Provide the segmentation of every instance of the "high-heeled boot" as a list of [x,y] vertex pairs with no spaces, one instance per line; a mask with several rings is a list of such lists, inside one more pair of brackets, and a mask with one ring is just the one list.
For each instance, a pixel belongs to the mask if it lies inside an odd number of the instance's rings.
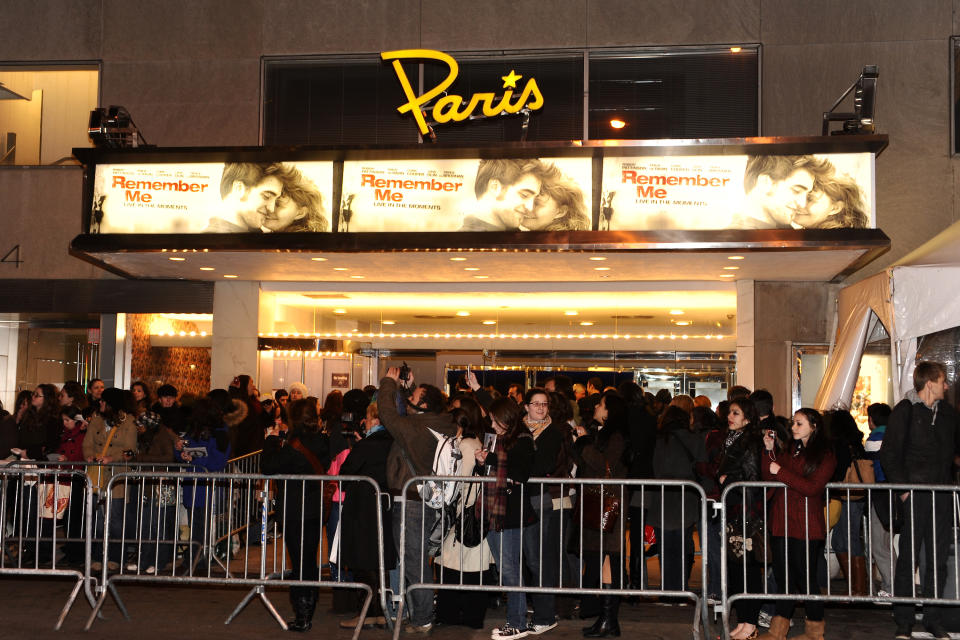
[[290,592],[290,601],[294,610],[295,618],[288,623],[288,631],[295,632],[308,632],[312,627],[312,618],[314,614],[317,602],[318,594],[316,588],[308,587],[291,587]]
[[582,631],[584,637],[593,638],[619,637],[621,632],[618,620],[618,615],[620,600],[619,596],[602,595],[601,600],[601,612],[596,622]]

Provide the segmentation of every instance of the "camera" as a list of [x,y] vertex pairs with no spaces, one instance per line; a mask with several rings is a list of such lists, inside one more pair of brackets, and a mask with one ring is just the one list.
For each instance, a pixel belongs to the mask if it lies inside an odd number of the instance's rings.
[[398,377],[401,382],[406,382],[410,379],[410,375],[411,371],[409,367],[404,360],[401,367],[400,366]]

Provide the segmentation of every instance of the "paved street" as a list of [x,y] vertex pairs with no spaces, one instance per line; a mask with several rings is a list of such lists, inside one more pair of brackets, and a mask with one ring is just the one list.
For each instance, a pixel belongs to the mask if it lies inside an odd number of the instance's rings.
[[[82,630],[91,609],[81,595],[60,633],[53,630],[55,619],[69,592],[68,582],[56,579],[4,577],[0,580],[0,617],[3,621],[2,638],[57,639],[77,637],[143,640],[178,638],[233,639],[276,637],[281,631],[258,601],[254,600],[230,626],[223,622],[246,592],[240,588],[208,588],[120,584],[118,589],[131,615],[131,621],[125,621],[111,600],[104,606],[104,618],[96,622],[88,634]],[[678,640],[689,640],[693,612],[689,606],[666,606],[649,603],[621,607],[621,623],[624,637]],[[833,607],[827,613],[827,638],[862,640],[893,637],[894,628],[888,608],[847,608]],[[482,631],[450,626],[438,626],[431,637],[437,640],[486,640],[491,628],[503,620],[504,609],[488,611],[486,628]],[[344,618],[328,613],[331,594],[322,592],[314,628],[306,637],[350,638],[349,632],[338,628],[338,622]],[[582,621],[565,620],[545,637],[568,640],[581,637]],[[285,590],[273,589],[267,592],[285,618],[291,614]],[[389,637],[386,631],[371,629],[363,632],[362,638],[384,640]],[[799,627],[795,627],[793,635],[800,634]]]

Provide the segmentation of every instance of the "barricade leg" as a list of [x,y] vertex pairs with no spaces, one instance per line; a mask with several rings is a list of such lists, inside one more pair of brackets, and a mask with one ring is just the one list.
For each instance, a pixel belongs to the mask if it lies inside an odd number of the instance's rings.
[[[283,630],[287,632],[288,626],[266,594],[262,584],[252,588],[225,621],[225,625],[230,623],[246,606],[254,597],[258,597]],[[265,490],[260,492],[258,496],[261,507],[260,530],[260,577],[265,580],[266,574],[266,560],[267,550],[266,543],[269,507],[269,494]]]

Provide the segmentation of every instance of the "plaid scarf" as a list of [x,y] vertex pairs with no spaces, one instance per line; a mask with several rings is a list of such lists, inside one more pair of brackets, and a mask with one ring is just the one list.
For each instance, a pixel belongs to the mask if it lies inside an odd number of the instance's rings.
[[495,447],[496,463],[496,481],[491,490],[489,484],[483,485],[487,488],[485,498],[488,523],[488,530],[501,532],[504,528],[507,505],[507,497],[509,493],[507,473],[507,454],[502,438],[498,436]]

